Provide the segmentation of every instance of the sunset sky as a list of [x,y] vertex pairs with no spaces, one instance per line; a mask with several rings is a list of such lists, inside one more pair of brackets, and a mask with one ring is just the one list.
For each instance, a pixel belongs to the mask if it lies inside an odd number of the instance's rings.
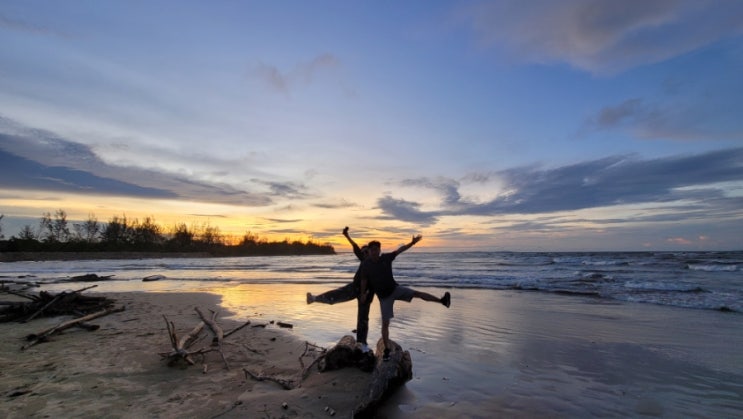
[[5,0],[0,3],[0,208],[2,233],[7,240],[25,225],[38,226],[41,215],[63,209],[73,224],[94,216],[103,223],[115,215],[141,220],[149,216],[164,227],[179,223],[217,226],[224,235],[242,236],[246,231],[268,239],[312,240],[349,250],[340,232],[346,224],[360,241],[379,239],[387,251],[423,233],[423,250],[698,250],[743,249],[743,0],[602,0],[386,1],[63,1]]

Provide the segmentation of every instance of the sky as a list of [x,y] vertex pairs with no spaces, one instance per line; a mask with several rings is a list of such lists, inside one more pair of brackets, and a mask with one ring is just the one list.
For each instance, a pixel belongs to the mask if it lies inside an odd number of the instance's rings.
[[736,0],[659,0],[317,1],[3,0],[0,4],[0,226],[6,240],[28,225],[36,229],[43,214],[64,210],[71,225],[93,217],[104,223],[117,215],[140,221],[148,217],[164,227],[180,224],[217,227],[222,234],[238,238],[248,233],[270,240],[311,240],[348,250],[341,232],[345,225],[357,241],[380,240],[386,252],[422,233],[424,250],[485,251],[742,250],[743,241],[743,2]]

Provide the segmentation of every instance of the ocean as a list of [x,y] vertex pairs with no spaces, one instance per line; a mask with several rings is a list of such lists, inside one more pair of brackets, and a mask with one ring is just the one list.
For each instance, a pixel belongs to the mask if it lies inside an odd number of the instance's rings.
[[[518,290],[565,295],[580,295],[601,299],[666,305],[694,309],[727,310],[743,313],[743,251],[729,252],[607,252],[585,253],[526,253],[492,252],[436,253],[409,251],[397,258],[394,264],[395,276],[399,283],[410,286],[449,289],[465,288],[471,289]],[[43,284],[66,283],[76,276],[94,273],[100,276],[110,276],[110,282],[140,281],[146,276],[161,275],[171,281],[182,282],[182,288],[188,288],[193,281],[200,282],[234,284],[321,284],[330,288],[347,284],[359,265],[352,253],[340,253],[332,256],[295,256],[212,258],[173,258],[126,260],[51,261],[0,263],[0,279]]]
[[[743,403],[743,252],[652,252],[528,253],[494,252],[434,253],[411,250],[399,256],[393,264],[397,282],[437,295],[452,292],[452,308],[418,300],[396,303],[389,336],[411,354],[414,377],[385,404],[380,417],[394,418],[525,417],[739,417]],[[331,305],[305,303],[305,292],[319,293],[348,283],[359,265],[352,252],[325,256],[210,258],[13,262],[0,264],[0,280],[36,284],[49,291],[73,290],[95,285],[89,292],[209,292],[221,295],[222,305],[236,321],[282,321],[295,326],[284,332],[328,348],[355,328],[356,303]],[[369,344],[380,338],[379,308],[375,301],[371,308]],[[89,274],[110,278],[93,282],[78,282],[72,277]],[[162,274],[160,281],[142,282],[143,277]]]

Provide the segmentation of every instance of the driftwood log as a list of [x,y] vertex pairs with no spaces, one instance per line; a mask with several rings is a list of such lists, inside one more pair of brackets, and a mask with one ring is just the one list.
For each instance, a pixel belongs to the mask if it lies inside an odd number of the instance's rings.
[[368,389],[363,399],[353,412],[353,416],[361,418],[372,417],[376,409],[380,404],[387,397],[406,382],[412,379],[412,361],[409,351],[403,351],[399,344],[390,340],[391,346],[390,359],[387,361],[383,361],[384,343],[381,338],[376,345],[376,363]]
[[[219,352],[227,370],[229,367],[222,349],[224,339],[250,324],[250,320],[232,330],[226,333],[223,330],[216,321],[217,313],[212,311],[212,317],[207,317],[197,306],[195,309],[201,320],[190,332],[179,339],[176,332],[174,323],[170,321],[163,315],[165,321],[170,342],[173,350],[169,352],[160,353],[160,357],[167,360],[168,364],[172,366],[182,360],[186,362],[190,365],[195,365],[193,358],[194,355],[203,355],[207,353],[215,351]],[[206,327],[209,330],[213,337],[210,347],[205,347],[191,352],[190,347],[202,338],[201,333]],[[204,365],[204,372],[206,372],[206,365]]]
[[[84,322],[96,319],[107,315],[113,313],[124,311],[125,307],[124,306],[117,308],[110,308],[94,313],[61,323],[56,326],[38,333],[29,335],[25,338],[30,342],[21,348],[22,351],[38,343],[46,341],[51,336],[74,326],[82,325]],[[89,330],[95,330],[99,327],[93,326],[82,326]]]
[[80,315],[98,312],[113,306],[114,301],[102,296],[92,296],[82,295],[82,292],[97,286],[97,284],[74,291],[65,291],[55,295],[42,290],[38,295],[28,294],[7,290],[3,290],[7,293],[24,298],[29,301],[0,303],[0,321],[4,322],[11,321],[27,322],[39,317],[53,317],[63,315]]
[[357,343],[353,336],[346,335],[333,347],[329,349],[323,358],[318,364],[318,368],[321,372],[335,370],[348,367],[356,367],[366,372],[370,372],[374,370],[376,359],[372,351],[365,353],[362,352],[361,345]]

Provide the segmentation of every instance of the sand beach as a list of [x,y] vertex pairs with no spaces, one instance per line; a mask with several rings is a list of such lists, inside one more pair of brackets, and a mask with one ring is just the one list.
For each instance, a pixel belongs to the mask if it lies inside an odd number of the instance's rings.
[[[743,409],[743,328],[739,314],[597,300],[591,298],[518,292],[456,289],[451,309],[423,302],[400,303],[390,336],[412,354],[414,378],[387,400],[376,417],[452,417],[737,417]],[[328,348],[353,328],[355,304],[329,306],[305,304],[303,291],[320,292],[322,285],[204,285],[195,292],[175,292],[177,284],[159,281],[140,285],[150,288],[149,292],[118,292],[102,285],[98,291],[126,306],[126,310],[94,321],[102,326],[98,331],[71,330],[21,352],[24,335],[51,325],[60,319],[41,319],[25,324],[0,324],[0,398],[0,416],[13,418],[28,417],[331,417],[325,408],[330,406],[338,417],[349,417],[370,375],[352,368],[322,373],[313,369],[299,388],[287,390],[273,382],[255,380],[245,376],[243,367],[291,378],[302,368],[298,359],[310,344]],[[229,371],[215,352],[206,355],[207,372],[200,365],[168,367],[157,353],[170,350],[163,313],[184,333],[197,323],[194,307],[220,311],[225,331],[248,320],[267,327],[247,327],[229,338],[225,349]],[[373,306],[370,339],[379,337],[378,307]],[[292,323],[292,329],[278,328],[272,321]]]
[[[124,418],[147,417],[329,417],[328,406],[340,417],[349,417],[363,391],[362,387],[370,374],[351,368],[320,374],[315,368],[299,388],[287,391],[274,382],[256,380],[246,376],[242,368],[287,380],[295,379],[302,370],[299,357],[309,364],[318,356],[316,351],[268,320],[258,319],[226,339],[224,347],[228,370],[218,353],[206,353],[203,360],[196,356],[197,365],[168,366],[157,353],[171,351],[162,314],[173,322],[180,333],[185,334],[200,321],[193,307],[227,313],[219,307],[220,296],[203,293],[132,293],[106,294],[127,309],[94,321],[102,327],[94,332],[71,329],[45,343],[20,351],[25,335],[53,326],[61,318],[46,318],[22,324],[12,323],[0,324],[0,383],[0,416],[8,418],[51,417],[120,417]],[[225,330],[239,326],[241,322],[219,320]]]

